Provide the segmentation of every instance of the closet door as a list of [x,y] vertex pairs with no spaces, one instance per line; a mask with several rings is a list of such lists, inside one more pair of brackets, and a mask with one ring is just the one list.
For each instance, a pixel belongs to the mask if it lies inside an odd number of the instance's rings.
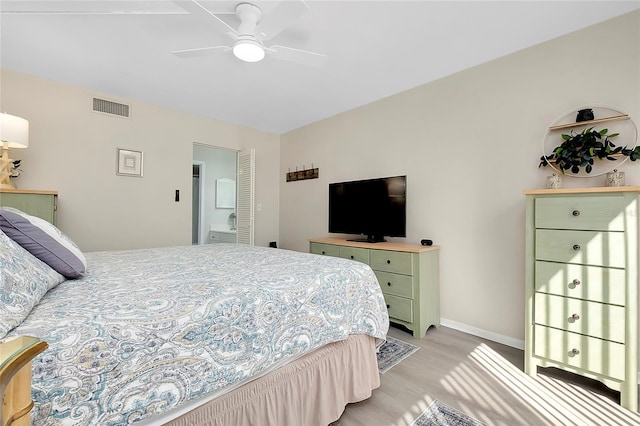
[[244,244],[254,245],[254,192],[255,186],[254,182],[255,168],[255,148],[248,151],[243,151],[238,153],[237,176],[237,209],[236,213],[237,217],[237,242]]

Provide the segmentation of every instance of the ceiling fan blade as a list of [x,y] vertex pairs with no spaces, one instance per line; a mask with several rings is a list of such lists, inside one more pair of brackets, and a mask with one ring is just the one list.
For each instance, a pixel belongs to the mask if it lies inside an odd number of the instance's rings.
[[267,40],[271,39],[277,35],[298,18],[306,13],[309,9],[307,5],[302,0],[290,1],[284,1],[280,2],[274,9],[261,20],[258,26],[258,32],[263,33],[263,39]]
[[199,48],[181,50],[170,52],[179,57],[184,58],[188,58],[206,56],[215,54],[219,51],[227,51],[231,50],[231,47],[225,46],[215,46],[211,47]]
[[176,4],[203,22],[208,25],[215,26],[217,31],[224,33],[230,33],[234,35],[236,34],[236,30],[230,26],[212,12],[207,9],[197,0],[171,0]]
[[294,62],[310,66],[318,67],[324,64],[327,58],[327,56],[323,54],[277,45],[273,45],[266,49],[267,54],[275,58],[287,61]]

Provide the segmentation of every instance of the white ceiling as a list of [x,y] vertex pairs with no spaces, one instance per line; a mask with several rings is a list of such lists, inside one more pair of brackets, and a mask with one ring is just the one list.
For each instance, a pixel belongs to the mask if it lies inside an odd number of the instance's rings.
[[[327,60],[322,67],[310,67],[268,57],[260,63],[243,63],[228,53],[196,58],[178,58],[170,51],[230,43],[229,39],[168,0],[134,1],[55,1],[0,0],[1,38],[0,65],[5,68],[91,89],[119,97],[143,101],[276,133],[282,133],[377,100],[633,10],[640,8],[640,1],[308,1],[309,11],[269,42],[327,54]],[[60,14],[6,13],[26,10],[35,11],[154,12],[121,14]],[[232,10],[237,2],[202,0],[202,4],[212,11]],[[279,3],[255,0],[266,15]]]

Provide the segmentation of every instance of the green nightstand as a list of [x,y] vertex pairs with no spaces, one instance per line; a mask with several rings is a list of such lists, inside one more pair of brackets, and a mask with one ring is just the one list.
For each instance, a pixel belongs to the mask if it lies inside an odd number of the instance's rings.
[[54,191],[22,190],[14,190],[4,189],[0,191],[0,207],[12,207],[34,216],[39,217],[55,225],[56,223],[57,199],[58,192]]

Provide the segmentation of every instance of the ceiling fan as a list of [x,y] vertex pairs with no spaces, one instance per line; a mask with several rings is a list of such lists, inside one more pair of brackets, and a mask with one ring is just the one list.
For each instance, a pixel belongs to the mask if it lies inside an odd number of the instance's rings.
[[292,1],[281,1],[272,12],[266,15],[255,4],[244,2],[237,4],[235,8],[235,14],[240,23],[237,29],[232,27],[212,12],[207,9],[197,0],[174,0],[174,2],[191,14],[211,25],[216,30],[230,37],[233,41],[232,46],[214,46],[172,51],[174,55],[184,58],[188,58],[216,54],[221,51],[225,52],[232,51],[233,55],[246,62],[259,62],[267,56],[282,60],[300,63],[305,65],[316,66],[322,65],[326,59],[326,55],[314,52],[277,45],[265,46],[264,41],[270,40],[283,31],[293,21],[309,11],[308,7],[302,0]]

